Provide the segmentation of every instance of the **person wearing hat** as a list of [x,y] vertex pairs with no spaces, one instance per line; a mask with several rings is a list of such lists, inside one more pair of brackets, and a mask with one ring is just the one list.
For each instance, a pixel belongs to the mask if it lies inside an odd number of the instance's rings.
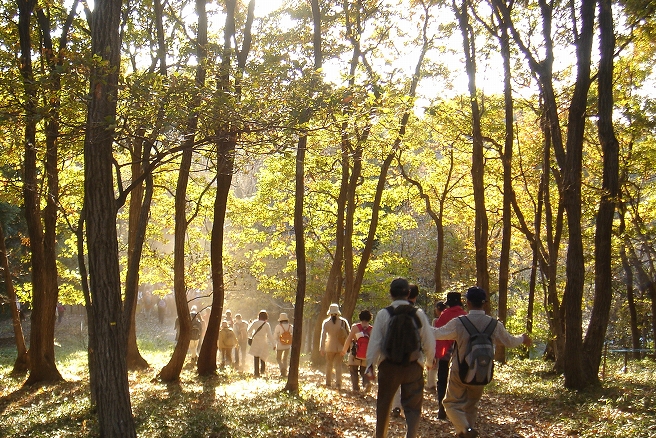
[[[192,363],[196,363],[198,357],[198,353],[200,348],[200,340],[204,324],[204,321],[201,314],[198,311],[196,305],[193,305],[190,310],[191,329],[190,334],[190,340],[189,344],[188,351],[191,355]],[[177,319],[175,323],[179,323]]]
[[[455,428],[457,436],[463,438],[474,438],[480,435],[474,428],[477,417],[477,406],[484,390],[485,385],[469,385],[462,382],[459,373],[459,362],[456,358],[465,357],[470,336],[463,322],[460,318],[454,318],[441,327],[433,329],[436,340],[455,340],[457,356],[451,360],[450,372],[445,396],[443,403],[447,416]],[[467,290],[466,297],[469,313],[462,318],[467,318],[482,333],[493,318],[485,313],[483,306],[487,299],[487,293],[481,288],[474,286]],[[510,349],[523,344],[527,346],[531,346],[531,338],[526,334],[515,336],[509,334],[501,322],[497,322],[492,335],[492,341],[496,344],[502,344]]]
[[293,331],[293,325],[289,323],[289,319],[287,313],[281,312],[278,318],[278,326],[277,324],[274,330],[273,337],[275,343],[274,348],[276,351],[276,358],[282,378],[287,377],[288,371],[289,356],[291,348],[291,343]]
[[230,326],[228,321],[223,320],[221,324],[221,328],[219,332],[218,341],[218,347],[221,354],[221,365],[222,369],[226,364],[233,367],[233,359],[232,352],[238,344],[238,340],[233,330]]
[[[438,419],[446,419],[446,413],[443,405],[443,401],[446,391],[449,373],[449,364],[453,350],[454,340],[436,340],[436,349],[437,387],[438,411]],[[460,292],[448,292],[445,304],[447,307],[433,324],[437,328],[444,326],[451,320],[468,313],[462,308],[462,298]]]
[[323,321],[320,342],[320,354],[326,357],[326,387],[331,386],[333,368],[335,371],[335,383],[337,388],[341,390],[342,376],[342,358],[341,351],[350,332],[350,327],[348,321],[342,317],[338,304],[334,303],[329,306],[327,313],[328,318]]

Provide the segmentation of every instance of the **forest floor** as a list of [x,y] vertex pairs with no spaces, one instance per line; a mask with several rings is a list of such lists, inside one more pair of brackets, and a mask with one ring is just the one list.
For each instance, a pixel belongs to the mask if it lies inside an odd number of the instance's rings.
[[[249,370],[222,369],[215,377],[199,378],[191,364],[186,363],[178,384],[163,384],[154,377],[171,355],[175,335],[171,317],[160,325],[156,317],[139,315],[137,328],[141,353],[151,365],[149,370],[129,373],[132,406],[138,436],[146,438],[211,437],[239,438],[266,437],[338,437],[349,438],[372,437],[375,426],[376,385],[368,393],[351,391],[348,370],[344,367],[342,391],[325,387],[323,372],[305,365],[300,369],[299,394],[288,394],[273,357],[269,358],[264,378],[254,378]],[[481,402],[477,427],[482,437],[526,438],[543,437],[595,437],[656,438],[656,364],[651,360],[631,361],[625,374],[620,358],[610,357],[601,386],[582,392],[564,390],[562,377],[550,372],[551,364],[538,360],[513,360],[495,369],[495,381],[488,386]],[[16,353],[10,321],[0,321],[0,418],[0,437],[99,437],[95,415],[89,403],[89,390],[86,356],[86,330],[82,313],[69,312],[56,327],[57,366],[66,381],[49,386],[22,388],[25,376],[12,376],[11,372]],[[419,437],[454,437],[453,429],[448,420],[437,420],[437,403],[433,392],[425,392]],[[389,438],[405,436],[403,417],[390,419]],[[29,322],[24,322],[23,328],[29,331]]]

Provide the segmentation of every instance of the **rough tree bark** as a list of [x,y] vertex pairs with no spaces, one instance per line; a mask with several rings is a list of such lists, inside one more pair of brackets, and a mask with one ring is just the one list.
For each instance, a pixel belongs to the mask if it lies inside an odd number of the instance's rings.
[[[477,94],[476,77],[476,51],[473,30],[469,20],[469,14],[468,9],[470,5],[469,0],[464,0],[459,6],[453,1],[453,6],[462,35],[470,101],[472,122],[472,165],[471,170],[475,209],[475,252],[477,285],[490,293],[489,287],[488,256],[488,231],[489,227],[485,202],[484,171],[484,156],[483,139],[481,129],[481,117]],[[488,299],[485,305],[487,314],[491,309]]]
[[29,368],[29,357],[22,329],[18,307],[16,306],[17,298],[13,285],[12,275],[9,267],[3,227],[0,224],[0,267],[3,272],[3,278],[5,285],[5,289],[10,303],[12,318],[12,322],[16,347],[17,349],[17,356],[11,374],[15,375],[27,372]]
[[598,76],[598,131],[603,153],[603,176],[599,208],[596,220],[595,249],[595,288],[594,303],[583,347],[584,355],[584,374],[590,377],[590,384],[599,384],[598,378],[612,302],[613,291],[612,280],[613,274],[612,257],[613,253],[612,240],[613,223],[617,202],[620,196],[619,173],[619,145],[614,133],[613,122],[613,80],[615,40],[611,0],[599,0],[600,58]]
[[[216,173],[217,189],[214,204],[210,251],[211,257],[211,268],[213,292],[212,307],[205,335],[198,360],[198,374],[203,375],[213,374],[216,370],[216,359],[219,325],[222,314],[225,294],[223,259],[224,227],[227,208],[227,202],[234,169],[235,149],[239,133],[239,129],[234,122],[227,120],[220,120],[215,129],[215,143],[217,150],[217,169]],[[254,17],[255,0],[249,1],[246,19],[243,31],[243,41],[241,50],[235,48],[234,52],[236,56],[237,64],[235,69],[234,86],[230,85],[230,68],[232,61],[232,41],[236,39],[235,18],[237,2],[232,0],[226,1],[226,21],[224,33],[223,56],[220,72],[219,94],[232,94],[234,99],[238,102],[241,97],[241,81],[251,47],[252,39],[251,30]]]
[[187,199],[187,189],[192,158],[193,148],[198,125],[198,114],[197,109],[201,99],[200,90],[205,86],[206,74],[205,61],[207,57],[207,44],[208,40],[207,31],[208,25],[206,5],[205,0],[196,0],[196,12],[198,19],[196,46],[196,53],[199,61],[197,65],[195,81],[197,90],[190,109],[185,136],[182,147],[182,156],[175,195],[174,267],[174,294],[179,325],[178,338],[173,354],[167,365],[160,370],[159,377],[164,381],[178,381],[186,357],[190,339],[191,321],[187,302],[185,272],[185,241],[188,224],[186,215]]
[[122,2],[118,0],[99,0],[95,4],[91,17],[92,54],[100,60],[92,68],[90,82],[90,99],[88,109],[86,135],[84,145],[85,196],[84,201],[88,255],[90,302],[87,306],[90,325],[89,333],[94,349],[90,351],[95,395],[100,433],[100,437],[125,438],[137,437],[131,409],[126,357],[128,327],[133,297],[128,295],[122,303],[118,256],[118,241],[116,227],[117,204],[114,195],[113,175],[112,171],[114,131],[112,127],[115,122],[120,54],[120,43],[119,28]]
[[[56,217],[56,206],[53,199],[48,199],[42,219],[40,192],[40,187],[36,138],[37,124],[37,86],[34,76],[31,56],[32,48],[31,35],[31,19],[36,1],[18,1],[19,14],[20,68],[25,96],[25,134],[24,139],[23,196],[25,204],[25,213],[30,239],[32,279],[32,307],[29,358],[30,371],[25,386],[40,382],[58,381],[63,379],[56,366],[54,351],[54,338],[55,310],[57,302],[57,280],[54,236]],[[46,153],[46,182],[48,195],[57,196],[57,191],[51,191],[56,184],[56,172],[52,175],[52,167],[56,167],[56,151],[53,164],[53,137],[49,137]]]
[[[285,390],[290,392],[297,393],[299,388],[298,382],[302,341],[301,337],[303,326],[304,303],[306,294],[307,276],[307,268],[304,231],[304,196],[305,186],[304,182],[305,174],[304,170],[308,136],[306,131],[298,139],[295,173],[295,192],[294,223],[297,266],[297,287],[294,312],[294,331],[291,350],[290,367]],[[313,23],[314,74],[309,91],[310,96],[314,93],[313,89],[317,81],[317,75],[323,66],[321,24],[321,10],[318,0],[311,0]],[[305,109],[301,125],[305,125],[312,118],[312,110],[309,106]]]

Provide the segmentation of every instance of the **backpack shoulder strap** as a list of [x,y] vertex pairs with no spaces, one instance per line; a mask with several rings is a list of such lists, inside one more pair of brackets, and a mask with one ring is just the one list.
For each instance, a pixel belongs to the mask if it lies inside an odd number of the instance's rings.
[[423,326],[422,322],[417,313],[417,309],[418,310],[416,307],[412,306],[413,307],[411,311],[409,312],[414,319],[416,323],[417,328],[419,329]]
[[469,334],[471,335],[473,334],[480,333],[479,331],[469,319],[466,315],[463,315],[459,317],[458,318],[464,326]]
[[391,317],[392,316],[393,316],[395,312],[395,308],[391,305],[386,307],[385,308]]
[[497,321],[495,318],[491,318],[491,320],[483,332],[489,336],[491,336],[495,329],[497,325]]

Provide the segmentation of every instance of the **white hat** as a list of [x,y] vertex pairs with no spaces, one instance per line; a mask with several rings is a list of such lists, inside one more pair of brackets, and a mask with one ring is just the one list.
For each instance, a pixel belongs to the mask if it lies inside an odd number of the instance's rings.
[[341,312],[338,304],[333,303],[332,305],[331,303],[328,311],[327,314],[328,315],[336,314],[341,315]]
[[278,319],[278,322],[284,321],[288,321],[288,317],[287,313],[283,312],[281,312]]

